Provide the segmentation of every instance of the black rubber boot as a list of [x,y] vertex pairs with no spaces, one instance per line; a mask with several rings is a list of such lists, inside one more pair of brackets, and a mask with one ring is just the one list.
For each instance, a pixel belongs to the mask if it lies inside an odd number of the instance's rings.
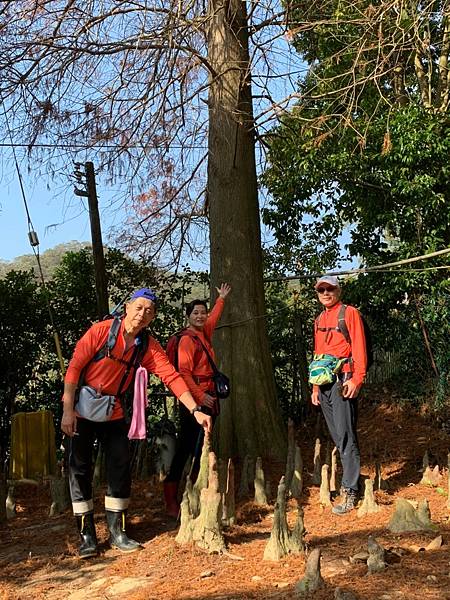
[[352,490],[348,490],[344,489],[341,493],[341,503],[337,505],[332,508],[332,513],[339,515],[343,515],[351,511],[356,507],[358,500],[358,495],[356,491]]
[[138,542],[129,538],[126,534],[126,530],[125,526],[126,522],[126,511],[115,512],[107,510],[106,512],[106,516],[110,537],[109,541],[112,547],[115,547],[123,552],[130,553],[143,548]]
[[98,552],[97,544],[97,540],[94,521],[94,517],[93,513],[88,513],[81,515],[76,515],[78,529],[82,542],[79,548],[79,555],[82,559],[97,556]]

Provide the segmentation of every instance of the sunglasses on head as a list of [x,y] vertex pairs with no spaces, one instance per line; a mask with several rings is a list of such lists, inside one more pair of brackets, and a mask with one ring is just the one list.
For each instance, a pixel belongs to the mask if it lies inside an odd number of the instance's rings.
[[321,287],[317,289],[317,291],[320,295],[321,294],[325,293],[326,291],[331,292],[332,292],[337,288],[331,287]]

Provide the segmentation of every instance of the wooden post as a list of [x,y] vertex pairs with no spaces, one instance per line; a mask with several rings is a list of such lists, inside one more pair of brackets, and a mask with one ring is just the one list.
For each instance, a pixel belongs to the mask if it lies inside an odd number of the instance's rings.
[[93,162],[86,162],[85,166],[87,193],[89,209],[92,243],[96,288],[96,292],[98,315],[99,319],[103,319],[109,312],[109,308],[107,286],[102,238],[101,229],[98,207],[98,201],[96,189],[95,174]]

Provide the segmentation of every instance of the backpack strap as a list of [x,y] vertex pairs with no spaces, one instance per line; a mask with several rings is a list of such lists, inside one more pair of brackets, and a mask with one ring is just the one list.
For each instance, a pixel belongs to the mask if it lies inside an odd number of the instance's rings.
[[214,374],[216,374],[219,372],[216,365],[211,356],[205,345],[203,343],[197,336],[191,336],[197,339],[204,351],[207,357]]
[[113,318],[109,331],[108,336],[106,341],[90,362],[97,362],[102,359],[106,356],[110,357],[112,351],[116,343],[118,334],[119,333],[122,319],[117,316]]
[[316,318],[315,325],[315,332],[320,331],[324,332],[335,331],[340,332],[344,337],[347,343],[351,344],[351,340],[348,328],[345,321],[345,314],[347,306],[348,305],[342,304],[339,310],[337,323],[336,327],[319,327],[320,320],[322,316],[326,311],[322,311],[322,313]]
[[133,351],[131,359],[126,364],[126,369],[120,381],[117,393],[115,395],[120,401],[122,400],[121,396],[126,390],[122,390],[132,368],[135,372],[138,366],[138,356],[140,353],[139,345],[136,344]]
[[338,328],[339,330],[343,335],[347,342],[347,343],[351,344],[351,340],[348,328],[346,324],[345,318],[345,314],[347,306],[344,304],[342,304],[339,312],[338,319]]
[[187,336],[195,340],[199,349],[206,350],[204,346],[198,336],[194,334],[189,332],[190,331],[186,328],[175,334],[178,340],[176,350],[175,357],[176,364],[173,364],[178,372],[179,365],[179,343],[182,336]]
[[326,313],[326,309],[320,313],[315,322],[315,331],[317,334],[317,331],[326,332],[336,331],[341,332],[340,328],[339,327],[339,317],[338,320],[338,324],[334,327],[321,327],[320,324],[321,317]]

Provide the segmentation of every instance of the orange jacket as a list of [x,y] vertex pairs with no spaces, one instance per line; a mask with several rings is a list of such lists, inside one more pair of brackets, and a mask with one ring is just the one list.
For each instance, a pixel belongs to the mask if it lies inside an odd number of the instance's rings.
[[214,385],[212,379],[213,371],[205,352],[199,349],[199,343],[192,336],[197,336],[207,349],[214,362],[215,362],[215,356],[211,341],[213,332],[224,308],[224,300],[218,297],[205,323],[203,330],[199,331],[191,329],[186,330],[189,332],[180,338],[178,349],[178,369],[186,383],[197,404],[202,405],[205,392],[215,395]]
[[321,313],[316,321],[314,336],[314,352],[317,354],[329,354],[336,357],[352,357],[352,364],[344,364],[343,371],[346,372],[353,371],[352,379],[358,385],[363,383],[366,374],[367,366],[366,344],[362,319],[360,313],[356,308],[347,305],[345,313],[345,320],[351,340],[351,344],[348,343],[342,333],[338,331],[321,331],[317,330],[317,326],[325,328],[335,328],[338,324],[338,318],[339,312],[342,302],[335,303],[335,305]]
[[[93,324],[77,343],[65,377],[65,383],[78,384],[81,372],[103,346],[107,340],[111,324],[110,319]],[[163,382],[178,397],[188,390],[186,383],[170,362],[164,350],[153,337],[149,337],[148,348],[141,362],[141,366],[158,376]],[[117,393],[121,381],[126,369],[126,365],[114,359],[106,357],[96,362],[89,363],[84,376],[84,383],[106,394],[113,395]],[[131,360],[134,346],[131,346],[125,353],[125,341],[123,336],[124,324],[122,320],[115,345],[111,353],[115,357],[127,361]],[[112,419],[122,418],[124,413],[120,402],[116,400],[113,412]],[[130,374],[122,388],[123,392],[129,387],[135,370],[131,369]]]

